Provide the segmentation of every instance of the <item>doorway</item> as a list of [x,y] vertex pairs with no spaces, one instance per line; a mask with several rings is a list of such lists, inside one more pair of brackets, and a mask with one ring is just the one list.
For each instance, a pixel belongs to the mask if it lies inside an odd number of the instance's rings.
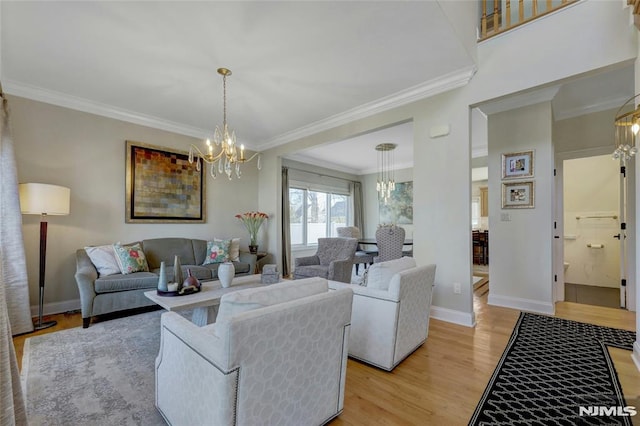
[[619,163],[611,159],[610,154],[581,158],[564,160],[562,165],[563,177],[563,212],[564,292],[564,300],[568,302],[611,307],[620,307],[620,240],[615,238],[620,229],[619,214],[620,192]]

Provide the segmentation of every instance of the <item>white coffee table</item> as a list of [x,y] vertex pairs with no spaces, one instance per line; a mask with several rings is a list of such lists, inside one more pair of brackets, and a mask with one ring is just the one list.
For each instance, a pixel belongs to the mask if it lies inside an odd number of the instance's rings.
[[192,322],[197,325],[203,326],[215,321],[216,316],[221,297],[225,294],[243,289],[262,286],[260,274],[234,277],[231,286],[223,288],[218,280],[212,281],[203,281],[201,284],[201,291],[193,294],[181,296],[159,296],[156,290],[149,291],[144,293],[145,296],[168,311],[174,311],[188,309],[194,309],[193,313]]

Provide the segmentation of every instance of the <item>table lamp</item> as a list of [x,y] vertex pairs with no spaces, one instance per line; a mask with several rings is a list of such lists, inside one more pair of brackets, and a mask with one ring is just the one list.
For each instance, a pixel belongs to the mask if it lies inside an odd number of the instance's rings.
[[56,325],[56,321],[50,321],[43,323],[43,307],[45,276],[47,232],[47,216],[52,215],[68,215],[70,210],[70,189],[65,187],[39,183],[25,183],[19,185],[19,194],[21,210],[21,214],[34,214],[41,215],[40,230],[40,252],[39,275],[39,302],[38,321],[34,326],[35,330],[41,330]]

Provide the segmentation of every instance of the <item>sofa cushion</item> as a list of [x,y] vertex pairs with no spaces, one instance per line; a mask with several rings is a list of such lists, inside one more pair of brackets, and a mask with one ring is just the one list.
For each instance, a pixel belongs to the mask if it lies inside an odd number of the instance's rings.
[[180,256],[180,263],[183,265],[196,265],[193,247],[191,239],[183,238],[157,238],[151,239],[143,240],[143,247],[150,269],[154,269],[159,268],[162,261],[164,261],[166,266],[172,266],[176,255]]
[[158,276],[150,272],[138,272],[125,275],[117,274],[98,278],[95,282],[95,289],[96,293],[103,293],[118,292],[130,290],[145,289],[152,289],[157,288],[158,280]]
[[84,248],[92,263],[96,269],[100,277],[121,273],[120,268],[117,262],[113,245],[102,245],[104,246],[86,247]]
[[316,278],[305,279],[274,284],[265,286],[241,290],[223,295],[221,299],[218,314],[216,319],[216,323],[230,321],[234,316],[247,311],[290,301],[318,294],[328,292],[328,284],[326,279]]
[[128,246],[123,246],[116,242],[113,247],[115,255],[120,271],[124,275],[137,272],[148,272],[149,269],[145,255],[140,244],[138,243]]
[[367,269],[364,285],[370,288],[384,290],[388,290],[391,279],[398,272],[415,267],[416,267],[415,259],[411,257],[404,257],[399,259],[395,259],[390,261],[375,263]]
[[[193,265],[182,265],[183,277],[186,278],[188,274],[186,270],[190,270],[193,276],[199,280],[203,281],[212,279],[212,273],[210,269],[201,266]],[[173,267],[166,267],[165,272],[168,282],[173,282],[174,277],[173,272]],[[161,268],[156,268],[149,271],[159,275],[160,269]]]
[[215,239],[212,241],[208,241],[207,246],[206,255],[204,260],[203,265],[206,265],[214,263],[223,263],[229,261],[229,251],[231,240],[221,240]]
[[329,270],[328,266],[318,265],[306,265],[303,267],[295,268],[294,273],[296,277],[320,277],[327,278]]

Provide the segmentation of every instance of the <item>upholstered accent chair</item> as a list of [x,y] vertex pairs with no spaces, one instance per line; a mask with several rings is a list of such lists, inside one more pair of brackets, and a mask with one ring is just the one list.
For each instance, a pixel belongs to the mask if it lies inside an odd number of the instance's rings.
[[404,228],[394,225],[382,225],[376,231],[376,239],[378,250],[378,256],[374,257],[374,262],[382,262],[397,259],[403,257],[403,245],[405,238],[405,232]]
[[336,290],[350,288],[354,292],[349,345],[349,356],[356,359],[388,371],[392,370],[426,341],[428,332],[431,302],[435,276],[436,265],[416,266],[414,258],[404,258],[372,265],[367,270],[367,285],[345,284],[329,280],[329,287]]
[[313,277],[319,277],[342,282],[349,283],[351,280],[353,261],[357,246],[357,238],[319,238],[317,251],[315,255],[311,256],[301,257],[294,259],[294,279],[299,279]]
[[[369,265],[373,264],[373,258],[379,253],[376,251],[366,251],[358,244],[354,257],[354,262],[356,270],[356,276],[359,272],[359,265],[364,263],[364,270]],[[361,237],[361,232],[359,228],[354,226],[347,227],[337,227],[337,233],[339,237],[353,238],[360,239]]]
[[290,426],[324,424],[341,413],[343,407],[349,333],[353,294],[351,290],[328,291],[326,279],[312,278],[307,280],[291,281],[229,293],[221,298],[218,316],[215,323],[199,327],[173,311],[162,314],[160,351],[156,360],[156,407],[169,425],[239,425],[251,426],[264,424]]

